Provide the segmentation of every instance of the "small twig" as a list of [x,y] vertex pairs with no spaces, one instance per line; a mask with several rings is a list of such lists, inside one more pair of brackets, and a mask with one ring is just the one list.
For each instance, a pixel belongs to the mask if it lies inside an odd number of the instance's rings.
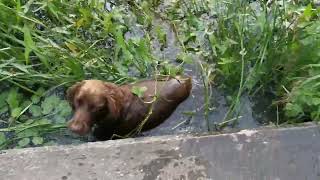
[[283,84],[282,87],[288,95],[289,93],[290,95],[290,92]]
[[217,125],[220,126],[221,126],[226,124],[230,122],[236,121],[241,118],[242,118],[242,116],[238,116],[233,118],[232,118],[228,120],[222,122]]
[[172,128],[170,129],[172,130],[176,129],[178,127],[187,121],[188,120],[183,120],[183,121],[179,123],[175,126]]

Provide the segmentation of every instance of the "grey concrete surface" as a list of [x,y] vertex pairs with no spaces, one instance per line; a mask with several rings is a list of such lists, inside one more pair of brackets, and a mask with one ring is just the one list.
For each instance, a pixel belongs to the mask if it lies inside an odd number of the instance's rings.
[[186,135],[154,137],[91,143],[75,146],[58,146],[4,151],[0,152],[0,179],[7,180],[110,180],[116,179],[135,180],[172,180],[176,179],[183,180],[202,180],[206,179],[219,180],[320,180],[320,127],[314,126],[279,129],[243,130],[237,133],[216,135],[194,136]]

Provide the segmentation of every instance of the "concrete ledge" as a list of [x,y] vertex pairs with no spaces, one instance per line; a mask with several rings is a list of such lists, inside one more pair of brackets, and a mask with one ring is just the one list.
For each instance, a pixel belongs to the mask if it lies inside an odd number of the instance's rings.
[[155,137],[91,143],[75,146],[58,146],[4,151],[0,152],[0,179],[9,180],[106,180],[112,179],[139,180],[152,180],[157,179],[167,180],[180,179],[185,180],[201,179],[226,180],[320,180],[320,126],[309,126],[281,129],[244,130],[237,133],[216,135],[200,136],[196,137],[188,135]]

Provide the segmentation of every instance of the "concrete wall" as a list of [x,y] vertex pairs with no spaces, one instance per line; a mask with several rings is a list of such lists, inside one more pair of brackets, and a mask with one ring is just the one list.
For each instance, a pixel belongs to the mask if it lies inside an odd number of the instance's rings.
[[155,137],[91,143],[75,146],[58,146],[4,151],[0,152],[0,179],[7,180],[104,180],[120,179],[129,180],[168,180],[179,179],[186,180],[201,179],[224,180],[320,180],[320,128],[315,126],[280,129],[246,130],[231,134],[211,135],[197,137],[188,135]]

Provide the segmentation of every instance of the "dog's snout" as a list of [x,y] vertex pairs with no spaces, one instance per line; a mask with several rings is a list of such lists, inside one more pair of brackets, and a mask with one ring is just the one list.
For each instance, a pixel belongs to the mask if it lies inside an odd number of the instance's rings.
[[88,133],[89,133],[90,129],[90,127],[84,122],[79,121],[75,120],[71,120],[68,124],[69,129],[73,132],[80,135],[84,135]]

